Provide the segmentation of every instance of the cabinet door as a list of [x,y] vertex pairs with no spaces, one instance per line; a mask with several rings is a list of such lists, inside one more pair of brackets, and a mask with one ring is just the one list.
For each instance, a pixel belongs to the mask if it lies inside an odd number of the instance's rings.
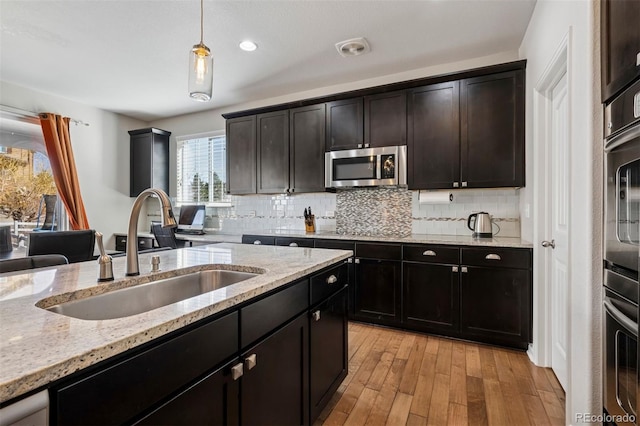
[[290,323],[268,337],[246,352],[242,357],[244,364],[244,373],[241,386],[241,423],[249,425],[300,425],[309,423],[308,370],[308,314],[305,312]]
[[311,310],[310,335],[310,393],[311,405],[310,412],[312,424],[327,404],[348,372],[348,343],[347,320],[347,287],[340,291],[318,306]]
[[460,94],[461,102],[460,110],[461,116],[461,187],[521,187],[525,185],[524,138],[524,75],[522,71],[514,71],[461,80]]
[[290,191],[298,193],[305,192],[325,192],[324,171],[325,133],[325,104],[311,106],[298,108],[290,110]]
[[354,291],[354,316],[374,322],[381,323],[400,323],[401,293],[400,295],[401,262],[397,261],[362,259],[356,259]]
[[239,421],[239,378],[234,380],[231,373],[231,368],[239,363],[235,360],[202,379],[185,390],[135,424],[142,425],[237,425]]
[[326,151],[363,148],[363,98],[356,98],[326,103]]
[[145,189],[152,187],[164,190],[165,192],[169,192],[169,137],[171,133],[160,129],[151,128],[129,131],[130,137],[130,197],[136,197]]
[[471,267],[465,267],[467,272],[461,271],[461,327],[462,337],[494,343],[516,346],[526,348],[530,338],[532,289],[531,285],[530,270]]
[[407,109],[406,92],[402,91],[364,97],[364,148],[389,146],[406,145],[407,141]]
[[460,315],[459,296],[459,279],[458,266],[420,263],[403,262],[403,320],[408,327],[426,331],[454,335],[459,332]]
[[622,89],[628,85],[636,78],[640,76],[640,0],[603,0],[601,4],[601,56],[602,78],[602,101],[607,102]]
[[433,189],[442,188],[447,189],[455,187],[460,181],[460,144],[459,99],[459,81],[453,81],[414,89],[409,91],[408,122],[408,189]]
[[256,193],[256,116],[249,116],[226,120],[227,156],[227,176],[228,192],[231,194],[247,194]]
[[257,162],[258,166],[257,177],[257,193],[284,193],[288,191],[289,187],[289,110],[257,115]]

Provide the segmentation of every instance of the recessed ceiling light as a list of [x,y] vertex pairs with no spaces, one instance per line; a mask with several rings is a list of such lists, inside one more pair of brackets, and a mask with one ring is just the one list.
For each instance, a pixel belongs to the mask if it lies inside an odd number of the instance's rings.
[[257,45],[254,42],[247,40],[240,42],[239,46],[242,50],[250,52],[250,51],[254,51],[257,49]]

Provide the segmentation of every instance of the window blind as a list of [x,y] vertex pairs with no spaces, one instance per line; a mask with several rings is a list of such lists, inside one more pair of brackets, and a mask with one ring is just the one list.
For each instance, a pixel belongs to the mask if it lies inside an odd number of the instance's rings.
[[192,138],[178,141],[177,152],[177,203],[201,203],[220,202],[226,200],[226,137],[222,136]]

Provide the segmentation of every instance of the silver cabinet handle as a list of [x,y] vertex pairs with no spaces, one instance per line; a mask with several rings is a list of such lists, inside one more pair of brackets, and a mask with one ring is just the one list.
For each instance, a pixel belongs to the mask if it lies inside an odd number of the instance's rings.
[[317,322],[318,321],[321,319],[321,314],[319,310],[312,312],[312,316],[313,320]]
[[356,258],[355,261],[356,264],[360,264],[360,259]]
[[353,263],[353,258],[348,258],[347,261],[347,263],[351,263],[349,264]]
[[246,358],[245,359],[245,363],[248,370],[250,370],[254,368],[256,366],[257,362],[257,356],[256,354],[252,354]]
[[262,244],[260,240],[256,240],[252,243],[255,245],[260,245]]
[[454,188],[458,188],[459,186],[459,182],[453,182],[453,186]]
[[636,58],[636,66],[640,66],[640,52],[638,52]]
[[541,245],[546,248],[550,247],[553,249],[555,249],[555,241],[553,238],[550,242],[545,240],[546,241],[542,241]]
[[291,247],[298,247],[298,244],[294,242],[293,242],[288,245]]
[[366,143],[368,144],[364,144],[365,149],[366,148],[369,148],[370,146],[370,144]]
[[435,251],[431,250],[427,250],[423,252],[423,255],[426,256],[435,256],[437,255]]
[[464,266],[462,268],[461,266],[461,271],[462,273],[466,273],[468,272],[468,268]]
[[468,186],[468,182],[464,181],[462,181],[461,185],[462,187],[466,187]]
[[457,273],[458,271],[458,266],[452,266],[452,272]]
[[484,258],[487,260],[501,260],[501,257],[497,254],[489,254]]
[[613,125],[613,124],[612,122],[608,122],[607,127],[608,129],[612,129]]
[[243,374],[243,365],[242,363],[238,363],[231,368],[231,374],[232,378],[234,381],[239,379]]
[[362,148],[363,144],[357,144],[358,149],[359,148]]
[[336,276],[334,275],[330,275],[326,280],[327,284],[333,284],[337,282],[338,280]]

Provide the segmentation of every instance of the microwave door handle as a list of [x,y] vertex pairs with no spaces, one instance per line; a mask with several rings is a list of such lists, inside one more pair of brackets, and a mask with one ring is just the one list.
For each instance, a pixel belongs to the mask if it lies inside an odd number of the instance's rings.
[[376,179],[379,180],[383,177],[381,177],[382,159],[382,155],[380,154],[379,154],[375,156],[376,160]]

